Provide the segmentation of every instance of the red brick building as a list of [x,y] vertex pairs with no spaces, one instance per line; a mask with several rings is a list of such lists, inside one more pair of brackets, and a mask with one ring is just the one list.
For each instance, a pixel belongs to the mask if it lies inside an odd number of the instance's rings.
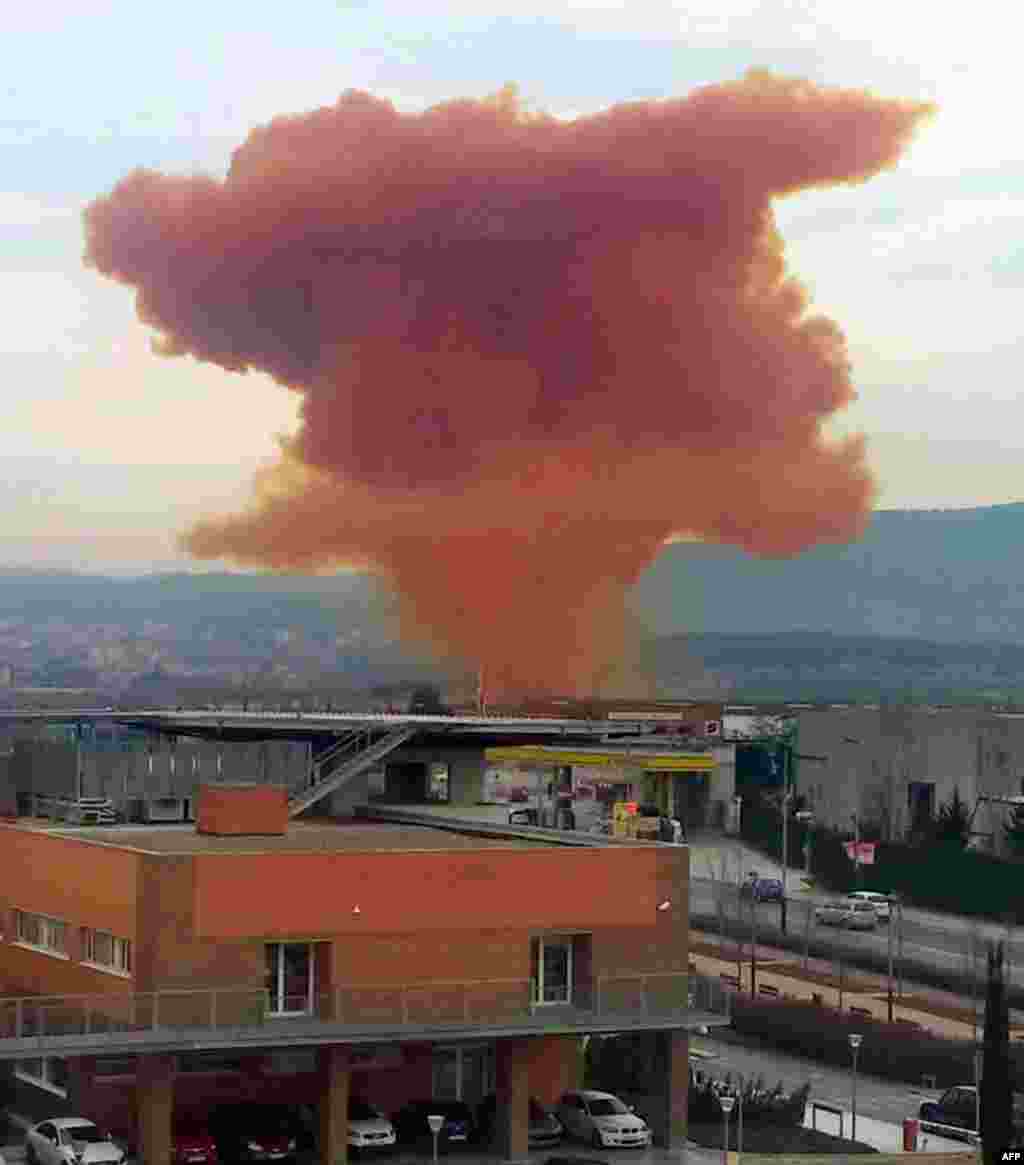
[[204,791],[197,825],[61,830],[22,822],[0,824],[0,1005],[0,1054],[20,1080],[59,1106],[136,1137],[146,1165],[167,1165],[172,1108],[201,1113],[220,1100],[273,1098],[317,1108],[323,1161],[345,1160],[347,1095],[356,1094],[390,1112],[413,1098],[480,1100],[497,1092],[501,1152],[507,1157],[525,1154],[528,1096],[550,1103],[577,1081],[580,1035],[636,1028],[660,1032],[665,1093],[650,1116],[657,1141],[668,1145],[686,1133],[687,1030],[707,1020],[690,1009],[688,974],[688,848],[567,835],[560,841],[523,830],[482,829],[476,837],[449,828],[370,821],[287,823],[283,791],[219,787]]

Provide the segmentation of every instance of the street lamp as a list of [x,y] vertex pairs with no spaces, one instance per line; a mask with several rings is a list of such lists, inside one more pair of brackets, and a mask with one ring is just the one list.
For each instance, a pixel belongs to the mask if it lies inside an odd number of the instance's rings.
[[728,1095],[719,1096],[719,1101],[723,1116],[723,1165],[728,1165],[729,1127],[729,1117],[735,1103],[735,1097]]
[[858,1052],[862,1042],[863,1035],[855,1033],[849,1033],[848,1039],[852,1054],[851,1097],[851,1108],[852,1126],[851,1139],[856,1141],[857,1101],[857,1068]]
[[438,1140],[440,1132],[444,1124],[445,1117],[442,1115],[437,1114],[427,1115],[427,1121],[433,1140],[433,1164],[437,1165],[438,1159]]

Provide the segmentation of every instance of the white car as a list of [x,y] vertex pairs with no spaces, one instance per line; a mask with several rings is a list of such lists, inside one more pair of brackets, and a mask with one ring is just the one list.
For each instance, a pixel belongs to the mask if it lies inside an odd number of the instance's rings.
[[348,1144],[351,1152],[358,1153],[393,1148],[396,1144],[396,1134],[392,1122],[375,1108],[364,1101],[356,1098],[350,1098],[348,1105]]
[[631,1107],[612,1094],[599,1091],[583,1090],[564,1093],[557,1107],[557,1116],[570,1135],[589,1142],[594,1148],[635,1147],[647,1148],[650,1144],[652,1136],[649,1126]]
[[874,930],[878,922],[878,916],[874,906],[870,903],[857,900],[844,900],[839,902],[827,903],[815,909],[814,916],[816,922],[821,925],[829,925],[854,930]]
[[123,1165],[126,1155],[123,1149],[112,1141],[108,1134],[101,1131],[94,1122],[81,1117],[63,1117],[40,1122],[26,1133],[26,1165]]
[[889,896],[883,893],[874,891],[857,891],[849,893],[848,899],[867,902],[874,906],[879,922],[889,923],[891,915],[891,905]]

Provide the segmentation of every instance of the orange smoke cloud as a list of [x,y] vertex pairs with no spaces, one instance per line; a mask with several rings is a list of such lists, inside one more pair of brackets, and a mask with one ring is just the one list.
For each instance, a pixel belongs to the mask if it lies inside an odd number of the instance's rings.
[[627,104],[569,122],[521,112],[511,89],[485,101],[453,101],[410,116],[363,92],[346,92],[334,107],[270,122],[237,149],[225,181],[135,171],[86,210],[87,264],[138,291],[138,316],[159,333],[158,352],[197,358],[234,372],[263,371],[302,396],[301,424],[275,468],[260,476],[248,512],[202,522],[183,538],[193,555],[292,569],[355,564],[385,575],[402,594],[407,629],[466,661],[486,663],[490,689],[584,692],[622,648],[624,593],[674,532],[687,531],[772,556],[859,534],[874,490],[860,440],[825,444],[821,424],[854,398],[843,336],[833,322],[807,313],[807,293],[786,270],[771,199],[809,187],[862,181],[894,163],[931,106],[818,87],[760,72],[676,100]]

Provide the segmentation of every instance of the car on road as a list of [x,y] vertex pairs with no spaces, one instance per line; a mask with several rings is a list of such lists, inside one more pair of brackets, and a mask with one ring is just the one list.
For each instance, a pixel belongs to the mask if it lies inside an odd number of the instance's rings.
[[869,902],[875,909],[879,922],[889,923],[891,916],[891,903],[890,896],[884,893],[875,891],[853,891],[848,896],[849,900]]
[[28,1165],[121,1165],[125,1160],[125,1151],[93,1122],[85,1118],[72,1116],[52,1119],[40,1122],[28,1130],[25,1141],[25,1152]]
[[405,1105],[392,1119],[399,1142],[410,1145],[431,1143],[432,1135],[428,1122],[429,1115],[441,1115],[445,1120],[438,1135],[438,1150],[468,1145],[476,1134],[476,1125],[472,1111],[467,1104],[457,1101],[415,1100]]
[[651,1131],[645,1120],[615,1095],[605,1092],[590,1090],[565,1092],[556,1109],[557,1115],[569,1135],[588,1142],[595,1148],[634,1147],[647,1148],[651,1142]]
[[354,1155],[390,1149],[396,1145],[397,1137],[393,1123],[380,1111],[360,1098],[352,1097],[348,1103],[348,1144],[350,1153]]
[[[953,1139],[968,1139],[968,1135],[977,1131],[976,1119],[977,1113],[977,1088],[972,1085],[956,1085],[947,1089],[937,1101],[923,1101],[919,1107],[919,1118],[922,1131]],[[1013,1122],[1016,1145],[1024,1141],[1024,1097],[1015,1093],[1013,1100]]]
[[295,1156],[302,1130],[297,1118],[290,1109],[282,1105],[243,1102],[226,1104],[216,1107],[210,1114],[208,1121],[210,1132],[216,1144],[218,1157],[229,1165],[251,1165],[288,1160]]
[[[529,1103],[528,1145],[531,1150],[559,1144],[563,1138],[565,1130],[559,1118],[535,1098],[530,1096]],[[496,1097],[493,1093],[481,1102],[477,1112],[477,1127],[480,1140],[484,1142],[490,1141],[494,1130],[497,1110]]]
[[751,876],[740,886],[740,897],[747,899],[752,899],[757,902],[780,901],[784,898],[784,889],[782,879],[764,878],[756,876]]
[[823,904],[814,910],[814,919],[819,925],[840,927],[845,929],[865,931],[874,930],[878,924],[878,915],[872,903],[855,900],[845,899]]

